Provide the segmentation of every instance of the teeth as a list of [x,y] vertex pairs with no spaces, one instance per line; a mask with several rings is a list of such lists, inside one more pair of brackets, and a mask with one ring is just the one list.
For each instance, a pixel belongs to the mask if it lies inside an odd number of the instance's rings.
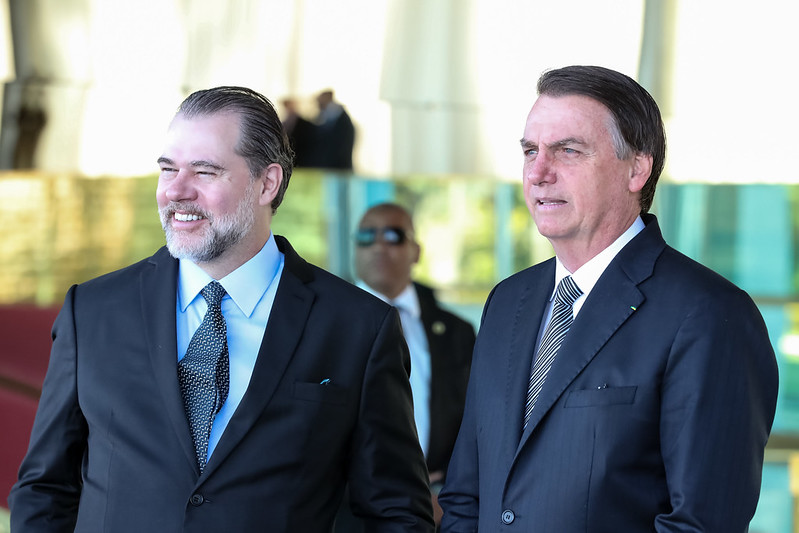
[[196,215],[191,214],[187,214],[175,213],[175,219],[179,221],[195,221],[200,219],[204,217]]

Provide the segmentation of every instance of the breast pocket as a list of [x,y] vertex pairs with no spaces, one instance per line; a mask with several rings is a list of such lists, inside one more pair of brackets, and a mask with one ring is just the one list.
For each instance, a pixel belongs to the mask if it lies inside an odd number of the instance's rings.
[[348,388],[331,383],[320,383],[294,382],[293,397],[300,400],[336,404],[346,404],[348,397]]
[[624,387],[606,387],[594,389],[575,390],[570,392],[566,400],[564,408],[573,408],[632,404],[635,398],[637,386],[626,386]]

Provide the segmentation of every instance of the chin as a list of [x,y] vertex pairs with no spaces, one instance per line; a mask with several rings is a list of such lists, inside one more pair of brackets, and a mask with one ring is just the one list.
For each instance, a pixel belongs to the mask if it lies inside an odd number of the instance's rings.
[[179,259],[187,259],[196,262],[205,262],[208,251],[208,247],[204,241],[198,243],[197,239],[185,238],[188,236],[178,236],[173,234],[167,237],[167,248],[172,256]]

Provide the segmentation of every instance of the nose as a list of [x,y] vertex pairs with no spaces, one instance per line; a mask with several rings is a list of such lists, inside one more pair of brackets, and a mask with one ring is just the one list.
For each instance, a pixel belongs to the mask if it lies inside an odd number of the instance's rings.
[[165,185],[165,194],[167,199],[172,202],[191,200],[197,199],[197,192],[194,186],[189,172],[184,169],[180,169],[177,173],[170,178]]
[[525,161],[524,170],[524,177],[531,185],[539,185],[543,183],[550,183],[554,181],[555,177],[551,157],[546,150],[540,150],[535,157]]

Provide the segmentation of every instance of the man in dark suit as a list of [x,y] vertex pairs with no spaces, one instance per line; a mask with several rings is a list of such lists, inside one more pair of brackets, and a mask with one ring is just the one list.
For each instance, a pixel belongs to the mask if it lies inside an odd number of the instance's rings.
[[308,166],[330,169],[353,171],[353,153],[356,133],[354,125],[347,111],[340,103],[336,101],[332,90],[324,90],[316,96],[319,112],[315,120],[315,128],[313,142],[307,160]]
[[408,376],[409,361],[396,310],[303,260],[284,238],[271,234],[270,222],[285,193],[292,169],[289,144],[270,101],[246,88],[224,87],[193,93],[182,104],[168,131],[156,196],[168,247],[130,267],[70,288],[54,327],[51,359],[28,451],[10,499],[12,529],[20,531],[207,532],[232,531],[329,532],[346,485],[372,531],[431,531],[433,526],[424,461],[415,433]]
[[281,101],[284,109],[285,117],[282,122],[283,127],[289,139],[289,143],[294,153],[294,167],[306,167],[310,166],[312,153],[315,147],[316,126],[300,114],[296,101],[291,98],[286,98]]
[[652,97],[630,77],[604,68],[575,66],[543,73],[538,85],[539,96],[528,116],[521,144],[524,155],[523,185],[526,202],[540,233],[549,239],[557,256],[498,283],[486,302],[475,350],[463,421],[440,499],[444,512],[442,531],[597,532],[617,533],[699,531],[726,533],[746,531],[758,500],[764,449],[774,417],[778,380],[775,357],[762,317],[749,296],[731,283],[665,244],[654,216],[648,213],[665,156],[665,134],[659,111]]
[[475,335],[473,326],[440,306],[431,288],[412,281],[412,267],[419,261],[421,248],[416,238],[411,214],[402,206],[392,203],[382,203],[369,208],[360,219],[355,239],[356,247],[355,258],[358,286],[399,308],[404,334],[411,353],[411,383],[414,400],[414,411],[419,438],[426,457],[433,494],[434,510],[440,509],[436,502],[438,490],[442,484],[462,416]]

